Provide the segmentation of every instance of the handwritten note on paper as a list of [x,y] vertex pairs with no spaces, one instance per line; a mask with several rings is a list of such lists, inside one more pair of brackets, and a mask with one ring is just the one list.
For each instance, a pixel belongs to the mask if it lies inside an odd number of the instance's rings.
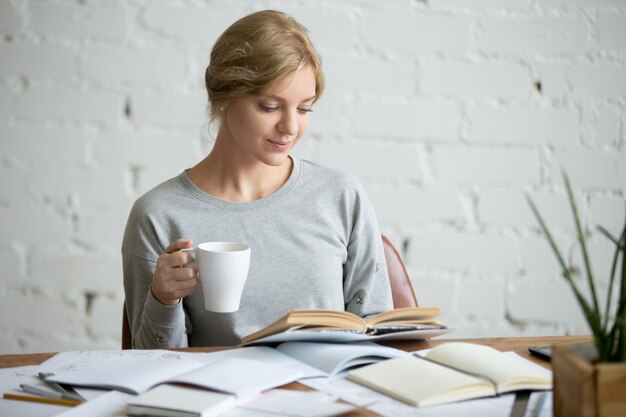
[[148,360],[171,359],[183,359],[183,355],[179,353],[165,350],[117,350],[115,351],[71,351],[59,353],[43,363],[37,368],[37,372],[48,373],[61,373],[79,371],[87,369],[94,366],[99,366],[105,364],[111,364],[123,361],[132,360],[137,361]]
[[85,369],[56,374],[46,379],[74,386],[114,389],[133,394],[138,394],[146,391],[157,384],[174,378],[186,372],[192,371],[204,366],[202,362],[187,360],[170,359],[150,360],[142,360],[138,361],[126,358],[113,363],[101,364]]
[[172,360],[192,360],[209,364],[217,363],[229,358],[249,359],[283,366],[302,371],[306,377],[324,375],[323,372],[267,346],[248,347],[211,352],[176,352],[165,350],[128,350],[106,351],[78,351],[62,352],[54,356],[43,363],[37,368],[37,372],[54,373],[62,373],[80,371],[101,364],[113,364],[130,360],[134,361],[157,360],[165,359]]

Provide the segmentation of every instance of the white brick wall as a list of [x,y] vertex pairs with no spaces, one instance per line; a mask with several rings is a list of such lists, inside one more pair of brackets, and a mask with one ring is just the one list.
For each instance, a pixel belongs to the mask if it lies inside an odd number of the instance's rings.
[[27,123],[40,124],[49,121],[72,121],[84,123],[92,122],[113,125],[118,121],[122,114],[122,98],[115,92],[92,89],[71,89],[67,87],[41,87],[33,85],[17,96],[14,114],[15,118],[24,119]]
[[164,47],[146,48],[118,46],[93,46],[85,53],[85,69],[87,78],[101,83],[131,83],[138,86],[151,85],[163,86],[171,88],[180,86],[185,77],[185,54],[178,49]]
[[482,29],[477,37],[477,47],[479,51],[502,56],[528,56],[552,54],[557,55],[570,55],[584,53],[590,40],[587,24],[583,18],[577,18],[559,17],[555,18],[517,17],[506,18],[499,17],[487,17],[479,20],[478,25]]
[[502,61],[496,62],[471,62],[456,60],[439,60],[435,61],[429,60],[421,63],[418,72],[420,80],[420,92],[428,96],[441,96],[459,99],[484,98],[517,99],[521,100],[527,99],[531,91],[531,81],[529,69],[520,64]]
[[369,46],[381,52],[391,52],[399,54],[462,54],[467,51],[470,41],[471,19],[466,16],[425,15],[420,12],[408,12],[404,10],[395,10],[391,12],[367,16],[363,23],[368,41]]
[[[165,39],[180,42],[185,45],[196,45],[206,48],[211,46],[215,40],[228,25],[238,19],[241,15],[237,7],[222,7],[218,6],[199,8],[166,5],[156,4],[141,10],[139,22],[156,35]],[[207,49],[206,53],[207,57],[209,53]]]
[[438,146],[433,148],[433,161],[435,176],[446,182],[459,183],[512,184],[537,184],[539,180],[539,152],[535,149],[503,148],[479,146],[470,147],[456,146]]
[[94,5],[86,6],[79,4],[62,4],[50,2],[34,2],[27,2],[25,11],[30,20],[29,30],[36,34],[54,37],[62,37],[78,41],[85,37],[120,41],[124,40],[129,31],[130,27],[127,23],[123,2],[119,2],[115,7]]
[[[3,64],[0,68],[0,76],[4,77],[21,76],[37,79],[43,78],[47,79],[51,78],[61,80],[70,78],[75,73],[77,66],[77,54],[66,47],[51,45],[39,45],[35,46],[27,45],[4,45],[0,44],[0,54],[3,58]],[[36,64],[33,61],[33,57],[37,57]]]
[[[529,108],[525,107],[481,106],[468,108],[468,117],[471,123],[468,133],[468,138],[472,143],[513,144],[537,145],[544,144],[550,144],[563,147],[576,147],[581,130],[578,112],[574,109]],[[500,123],[493,123],[497,119]]]
[[458,141],[458,134],[462,121],[461,109],[456,103],[448,101],[426,100],[393,100],[369,99],[360,101],[354,105],[356,114],[353,128],[355,133],[364,137],[377,138],[383,137],[426,140]]
[[570,334],[588,332],[585,323],[527,206],[525,196],[530,195],[540,207],[564,251],[575,264],[581,263],[559,169],[568,170],[590,238],[590,250],[599,278],[605,287],[611,248],[594,227],[598,222],[616,234],[625,221],[626,169],[626,4],[625,0],[433,0],[417,2],[267,0],[261,6],[254,2],[168,2],[0,0],[0,264],[0,353],[118,347],[123,296],[119,248],[128,210],[137,196],[199,160],[211,146],[207,139],[203,74],[213,41],[231,21],[260,7],[288,10],[307,26],[324,59],[328,90],[314,110],[312,128],[295,153],[356,174],[365,184],[384,231],[402,252],[421,304],[441,306],[445,321],[458,330],[452,337]]

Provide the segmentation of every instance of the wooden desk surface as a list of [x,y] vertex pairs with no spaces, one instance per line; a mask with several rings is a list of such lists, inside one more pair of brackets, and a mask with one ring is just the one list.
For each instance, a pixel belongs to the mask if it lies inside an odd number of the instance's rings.
[[[459,339],[446,339],[423,341],[404,341],[400,342],[386,343],[389,346],[408,351],[427,349],[446,342],[453,341],[460,341],[481,344],[491,346],[502,351],[514,351],[522,356],[531,360],[547,368],[550,368],[550,363],[529,354],[527,349],[531,346],[552,345],[568,343],[573,343],[591,340],[591,336],[552,336],[550,337],[495,338]],[[55,353],[37,353],[35,354],[24,354],[0,355],[0,368],[13,367],[27,365],[36,365],[55,355]],[[365,416],[375,416],[377,415],[364,409],[357,409],[356,411],[345,415],[350,417]],[[223,348],[189,348],[180,350],[195,352],[207,352],[225,349]],[[285,388],[300,390],[309,390],[309,388],[297,383],[292,383],[285,386]]]
[[[426,341],[404,341],[385,344],[402,350],[411,351],[430,348],[442,343],[450,341],[460,341],[481,344],[491,346],[502,351],[514,351],[523,356],[545,366],[549,367],[549,363],[529,355],[527,348],[533,346],[548,345],[579,342],[590,340],[591,336],[552,336],[548,337],[535,337],[487,338],[465,339],[437,339]],[[20,354],[0,355],[0,368],[13,367],[27,365],[38,365],[56,354],[57,353],[36,353],[34,354]],[[188,348],[180,350],[195,352],[207,352],[225,349],[223,348]]]

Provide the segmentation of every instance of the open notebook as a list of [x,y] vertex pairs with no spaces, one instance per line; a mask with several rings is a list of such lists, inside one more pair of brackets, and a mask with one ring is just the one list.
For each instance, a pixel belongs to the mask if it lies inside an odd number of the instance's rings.
[[551,372],[511,352],[501,352],[487,346],[457,342],[450,342],[438,346],[429,351],[425,357],[412,356],[386,360],[348,372],[348,378],[363,385],[415,406],[425,406],[496,395],[502,393],[520,390],[538,390],[551,389],[552,383]]

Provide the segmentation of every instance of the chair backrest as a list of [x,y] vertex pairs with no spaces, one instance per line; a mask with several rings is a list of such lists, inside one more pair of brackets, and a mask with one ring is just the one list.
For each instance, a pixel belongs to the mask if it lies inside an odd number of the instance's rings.
[[[386,236],[382,235],[382,238],[389,277],[392,294],[394,308],[411,307],[417,307],[418,305],[410,279],[403,262],[399,254],[393,245]],[[123,312],[122,335],[122,349],[132,349],[132,338],[126,305],[124,301]]]
[[393,245],[386,236],[382,235],[383,244],[392,294],[394,308],[411,307],[417,307],[418,303],[415,295],[411,281],[404,264],[399,254]]
[[132,349],[132,336],[130,328],[127,310],[125,301],[124,300],[123,307],[122,340],[122,349]]

